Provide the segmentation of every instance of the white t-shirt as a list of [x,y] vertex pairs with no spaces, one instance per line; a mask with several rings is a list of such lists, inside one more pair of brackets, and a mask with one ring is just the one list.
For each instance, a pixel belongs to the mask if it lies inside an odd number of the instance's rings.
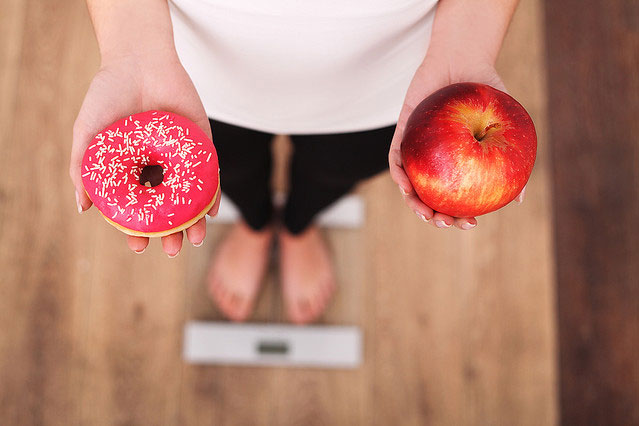
[[224,122],[267,132],[283,134],[310,134],[348,132],[384,127],[396,122],[409,82],[427,51],[437,0],[173,0],[170,4],[176,45],[179,57],[192,79],[210,117]]

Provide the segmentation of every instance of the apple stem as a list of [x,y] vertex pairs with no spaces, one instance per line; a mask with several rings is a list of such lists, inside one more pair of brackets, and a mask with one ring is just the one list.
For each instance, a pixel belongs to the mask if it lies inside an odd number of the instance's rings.
[[475,135],[476,140],[481,141],[487,134],[491,129],[496,129],[500,127],[499,123],[492,123],[484,128],[481,132]]

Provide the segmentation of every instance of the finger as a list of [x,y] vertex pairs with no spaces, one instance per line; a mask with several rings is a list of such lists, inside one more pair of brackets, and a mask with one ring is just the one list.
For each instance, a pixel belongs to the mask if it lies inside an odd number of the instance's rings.
[[133,236],[127,236],[127,241],[129,248],[138,254],[142,254],[145,250],[149,242],[149,238],[145,237]]
[[186,230],[187,235],[187,239],[196,247],[200,247],[204,240],[206,233],[206,218],[204,217],[199,220],[193,225]]
[[410,181],[403,168],[401,157],[401,153],[398,147],[391,147],[389,154],[389,168],[391,176],[394,182],[398,184],[401,193],[404,195],[413,194],[413,187]]
[[75,188],[75,196],[78,212],[81,213],[91,207],[92,203],[85,191],[84,186],[82,182],[81,171],[82,158],[84,154],[84,151],[89,144],[93,136],[84,126],[81,122],[76,121],[73,130],[73,140],[70,163],[69,166],[69,174]]
[[168,235],[169,236],[162,237],[162,243],[163,251],[167,254],[169,258],[173,258],[177,256],[181,250],[182,244],[183,234],[181,231],[176,233]]
[[214,204],[207,214],[211,217],[212,217],[216,216],[219,210],[220,203],[221,199],[221,190],[218,189],[218,192],[216,196],[216,200]]
[[210,122],[205,113],[204,116],[199,118],[195,121],[196,125],[201,128],[208,137],[212,140],[212,133],[211,129]]
[[525,196],[526,188],[526,186],[524,186],[524,187],[520,193],[516,198],[516,202],[520,204],[524,202],[523,201]]
[[191,80],[189,83],[191,90],[190,92],[192,96],[186,110],[181,112],[185,116],[190,119],[212,140],[212,134],[210,122],[202,103]]
[[470,217],[466,218],[454,218],[454,225],[458,228],[464,230],[468,230],[473,229],[477,224],[477,220],[473,217]]
[[422,202],[415,194],[404,195],[404,200],[409,207],[414,211],[416,215],[426,222],[430,221],[434,215],[434,211],[429,207]]
[[433,224],[438,228],[448,228],[452,226],[454,222],[454,218],[448,215],[443,214],[439,212],[435,212],[433,216]]

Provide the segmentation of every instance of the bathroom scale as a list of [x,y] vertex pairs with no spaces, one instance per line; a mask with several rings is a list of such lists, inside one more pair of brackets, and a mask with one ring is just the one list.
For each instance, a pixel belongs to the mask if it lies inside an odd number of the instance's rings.
[[326,326],[322,325],[300,326],[281,324],[264,324],[191,321],[186,324],[184,332],[184,346],[183,357],[186,362],[195,364],[262,366],[281,366],[319,368],[341,368],[350,369],[359,367],[362,360],[362,338],[360,329],[355,326]]
[[[340,325],[321,325],[299,326],[286,324],[211,322],[194,320],[186,323],[184,330],[183,357],[185,361],[192,364],[258,366],[277,366],[355,369],[361,364],[363,340],[360,328],[356,326]],[[364,224],[364,203],[361,197],[355,194],[350,194],[343,197],[318,215],[316,222],[319,226],[337,228],[358,228]],[[228,198],[222,195],[218,215],[212,219],[207,216],[207,223],[233,223],[239,218],[238,210]],[[281,194],[276,194],[273,201],[275,206],[282,206],[286,197]]]

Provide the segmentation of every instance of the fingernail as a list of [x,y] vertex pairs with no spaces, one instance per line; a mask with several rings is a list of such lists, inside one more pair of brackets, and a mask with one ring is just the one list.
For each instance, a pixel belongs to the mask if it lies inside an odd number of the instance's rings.
[[467,230],[469,230],[475,227],[477,225],[467,222],[461,225],[462,229]]
[[408,195],[408,191],[407,193],[400,185],[399,187],[399,191],[400,189],[401,194],[405,196]]
[[145,252],[146,247],[141,250],[135,250],[134,252],[137,254],[141,254]]
[[167,253],[168,258],[172,259],[178,256],[179,254],[179,252],[178,252],[173,255],[168,255]]
[[78,213],[83,213],[83,209],[80,203],[79,196],[79,195],[76,189],[75,193],[76,205],[77,205]]
[[524,188],[521,192],[517,198],[517,200],[518,204],[519,204],[523,203],[525,195],[525,193],[526,189]]
[[415,212],[418,217],[425,222],[429,222],[430,219],[426,218],[424,214],[420,214],[422,213],[415,211],[417,212]]
[[451,226],[452,225],[447,224],[445,221],[441,220],[436,220],[435,223],[437,227],[442,228],[447,228]]
[[195,247],[199,247],[202,246],[204,240],[203,240],[198,243],[193,243],[194,248]]

